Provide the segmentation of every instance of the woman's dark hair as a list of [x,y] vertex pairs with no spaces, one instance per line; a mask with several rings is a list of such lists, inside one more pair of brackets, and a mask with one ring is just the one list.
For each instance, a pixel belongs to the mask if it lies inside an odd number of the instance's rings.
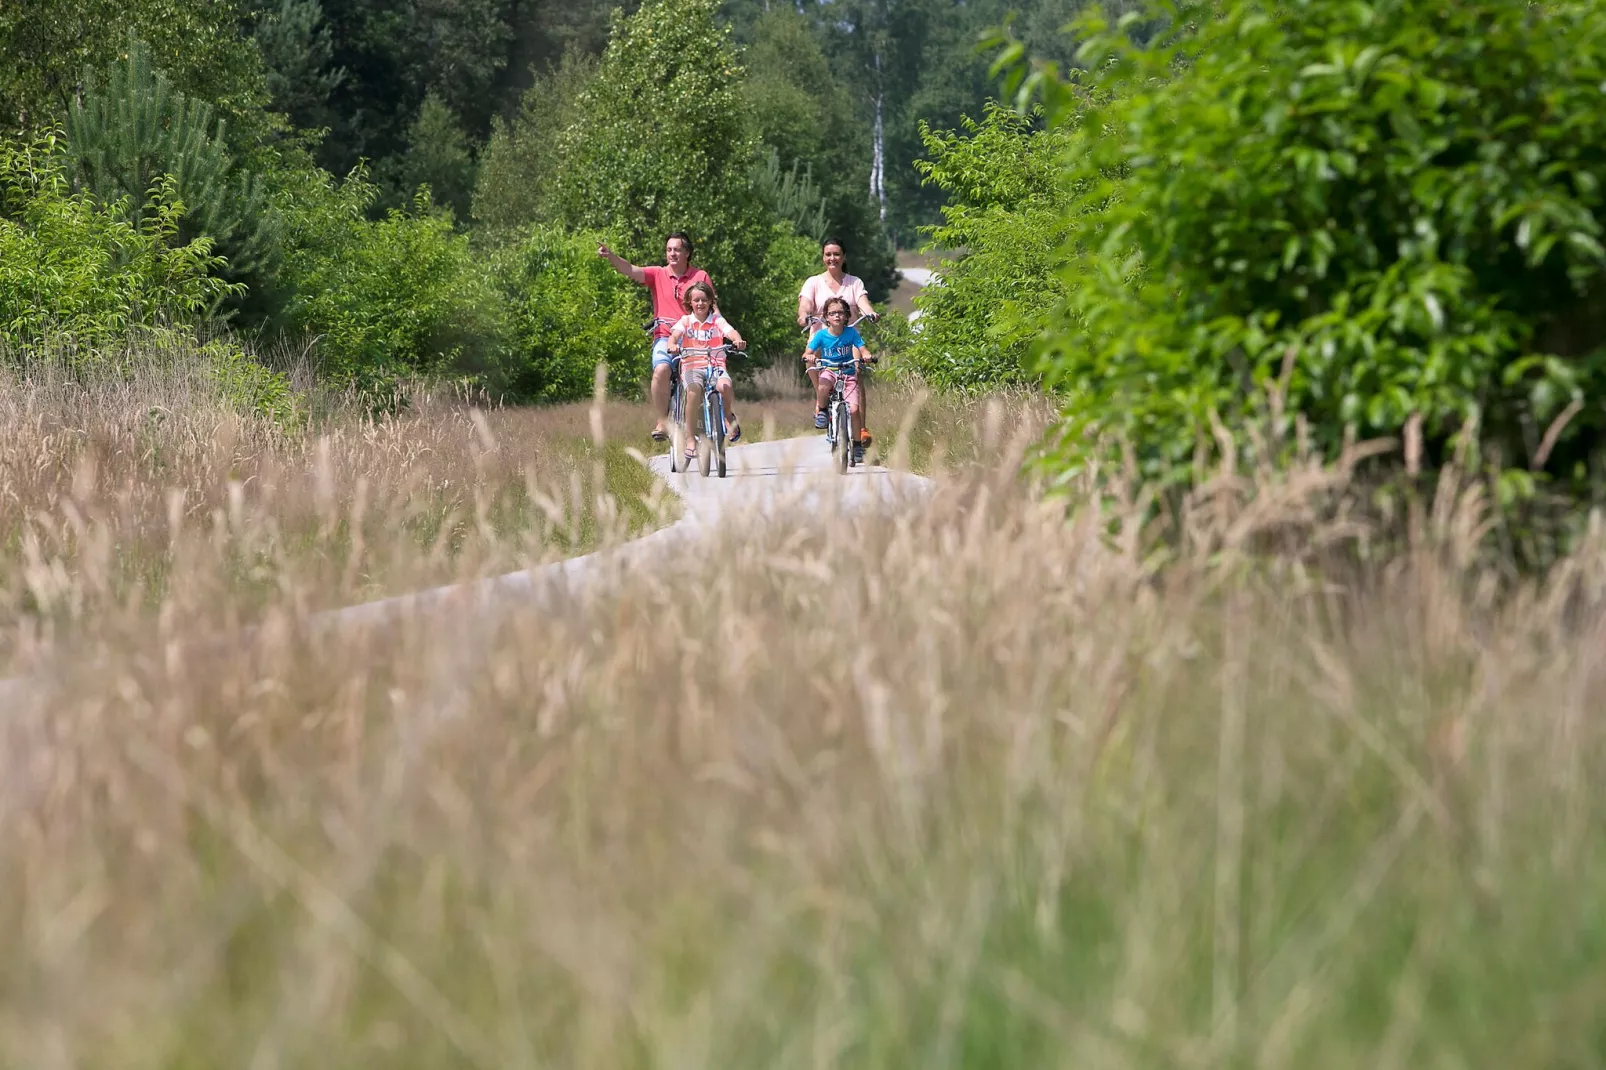
[[684,244],[688,260],[691,258],[693,251],[693,243],[689,235],[682,231],[677,230],[669,233],[666,237],[665,242],[678,239]]
[[834,244],[842,251],[845,257],[845,245],[841,240],[834,236],[827,236],[821,243],[822,252],[829,246]]
[[822,319],[828,317],[833,306],[836,305],[841,305],[844,315],[851,318],[852,312],[851,307],[846,299],[839,296],[828,298],[825,302],[821,313]]

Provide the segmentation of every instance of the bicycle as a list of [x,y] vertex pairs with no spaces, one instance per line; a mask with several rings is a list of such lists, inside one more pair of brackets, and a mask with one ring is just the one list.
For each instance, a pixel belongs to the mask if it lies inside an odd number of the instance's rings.
[[[681,470],[681,460],[684,444],[682,427],[684,411],[684,387],[680,378],[680,358],[676,354],[669,363],[669,407],[667,415],[669,444],[669,463],[671,474]],[[651,334],[658,325],[672,326],[675,321],[659,317],[655,317],[644,325],[644,330]]]
[[[860,460],[860,450],[852,435],[851,414],[845,396],[846,380],[850,374],[857,379],[865,363],[874,363],[875,358],[871,357],[864,363],[856,359],[850,364],[851,371],[845,373],[839,368],[833,383],[832,392],[828,401],[825,434],[837,472],[845,474],[850,467],[857,466]],[[862,314],[847,326],[855,326],[867,318],[880,318],[869,314]],[[818,323],[823,326],[825,322],[819,317],[809,317],[809,324]],[[812,362],[810,367],[818,367],[817,362]],[[839,445],[843,446],[839,453]]]
[[827,405],[827,419],[825,437],[833,458],[834,466],[840,474],[845,474],[849,468],[857,466],[861,461],[860,449],[852,435],[851,411],[846,398],[846,383],[849,376],[858,377],[865,363],[875,363],[872,357],[865,361],[855,360],[845,368],[838,366]]
[[[728,425],[724,407],[723,395],[719,392],[714,367],[710,362],[701,370],[702,398],[702,437],[698,440],[697,455],[700,472],[705,478],[715,469],[720,478],[725,478],[728,470],[726,449]],[[730,343],[707,348],[710,355],[720,352],[728,353],[734,348]],[[685,433],[677,429],[677,435]]]

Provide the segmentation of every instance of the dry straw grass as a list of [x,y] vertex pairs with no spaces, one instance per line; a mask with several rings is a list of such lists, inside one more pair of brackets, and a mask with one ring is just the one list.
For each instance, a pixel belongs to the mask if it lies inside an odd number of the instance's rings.
[[[0,722],[0,1064],[33,1067],[886,1067],[1589,1066],[1598,1064],[1606,877],[1601,739],[1604,546],[1594,539],[1545,582],[1495,599],[1461,544],[1479,522],[1475,493],[1428,504],[1414,551],[1378,567],[1343,566],[1325,538],[1346,494],[1344,470],[1266,473],[1255,495],[1199,499],[1178,558],[1157,570],[1141,530],[1041,497],[1013,476],[1030,415],[982,408],[971,435],[996,466],[949,467],[925,506],[880,514],[737,517],[715,543],[671,544],[665,559],[534,610],[412,617],[390,632],[308,642],[304,625],[311,584],[351,594],[350,549],[314,522],[301,552],[272,557],[252,610],[275,621],[251,647],[202,663],[174,643],[244,608],[225,548],[257,537],[204,479],[193,490],[223,512],[176,558],[160,604],[85,596],[68,637],[14,606],[11,626],[66,656],[57,694]],[[400,427],[351,432],[325,497],[353,503],[366,456],[411,449]],[[58,571],[87,593],[93,554],[81,548]],[[1270,528],[1284,550],[1270,568],[1245,553]],[[365,499],[405,511],[400,489]]]

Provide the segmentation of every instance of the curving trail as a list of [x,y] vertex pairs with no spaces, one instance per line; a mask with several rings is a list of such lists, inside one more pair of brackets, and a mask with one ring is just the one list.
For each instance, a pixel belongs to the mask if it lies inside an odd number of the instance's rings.
[[[669,472],[667,453],[648,459],[648,465],[684,503],[683,517],[674,524],[624,544],[578,557],[478,581],[448,585],[321,612],[307,621],[314,640],[352,629],[381,626],[422,613],[457,611],[481,616],[495,609],[515,611],[547,605],[556,599],[602,595],[608,583],[626,581],[631,569],[659,566],[664,555],[684,552],[688,541],[700,539],[713,528],[777,520],[800,523],[879,508],[889,510],[909,507],[931,487],[924,477],[863,463],[844,475],[836,472],[822,431],[803,436],[727,447],[728,477]],[[34,677],[0,678],[0,711],[26,708],[53,684],[51,680]],[[217,637],[202,644],[215,654],[242,648],[251,636],[249,632]],[[911,268],[904,275],[924,286],[929,280],[929,272]]]

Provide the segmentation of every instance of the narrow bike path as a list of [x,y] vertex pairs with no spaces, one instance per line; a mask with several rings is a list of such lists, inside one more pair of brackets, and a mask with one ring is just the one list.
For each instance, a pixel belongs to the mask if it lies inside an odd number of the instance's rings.
[[714,470],[704,477],[693,460],[689,472],[670,472],[668,453],[650,457],[649,466],[684,503],[683,519],[669,531],[685,528],[687,535],[699,527],[740,516],[767,517],[793,509],[805,510],[814,515],[832,507],[850,511],[872,504],[891,505],[930,486],[924,477],[863,463],[842,474],[838,472],[822,431],[812,435],[728,446],[727,451],[727,476],[721,479]]

